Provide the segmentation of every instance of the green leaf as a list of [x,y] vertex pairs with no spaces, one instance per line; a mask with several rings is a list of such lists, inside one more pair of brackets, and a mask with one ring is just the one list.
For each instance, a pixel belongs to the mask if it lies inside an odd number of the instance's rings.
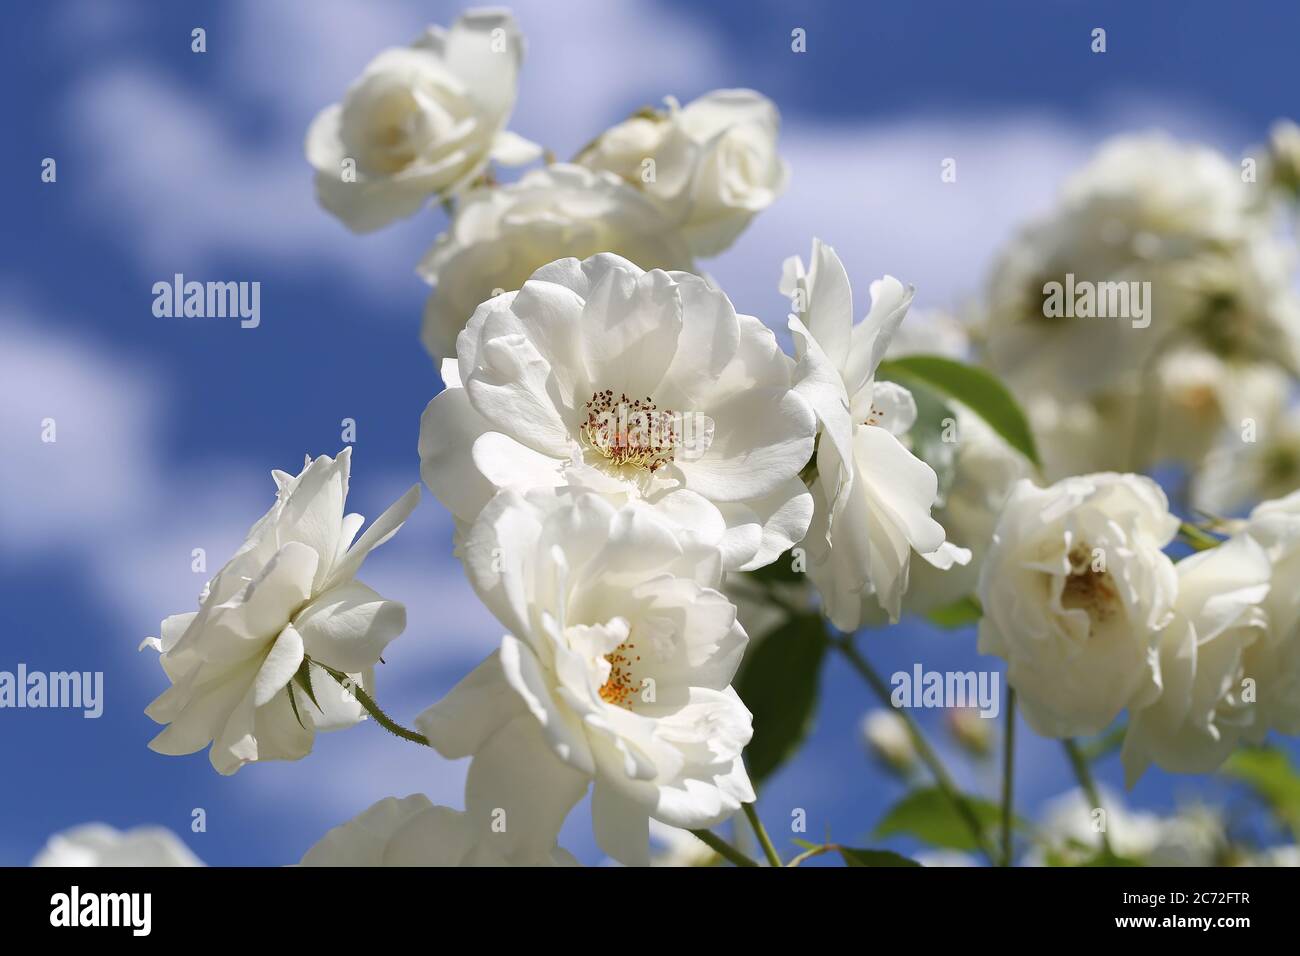
[[956,629],[978,623],[982,616],[982,608],[977,598],[973,595],[968,595],[948,605],[936,609],[925,615],[930,622],[944,629]]
[[292,683],[286,686],[286,688],[294,717],[299,724],[301,728],[306,729],[305,725],[301,717],[296,700],[296,697]]
[[821,665],[828,645],[823,624],[818,616],[808,614],[790,618],[785,624],[761,639],[747,656],[735,683],[735,689],[753,715],[753,738],[744,753],[751,780],[757,784],[769,776],[795,752],[811,729],[816,709]]
[[847,867],[919,867],[921,864],[904,856],[885,850],[839,847],[839,851]]
[[1013,448],[1021,453],[1036,466],[1042,467],[1027,418],[1009,391],[990,373],[983,369],[947,358],[930,355],[914,355],[882,362],[878,370],[878,376],[904,384],[919,382],[960,403],[979,416]]
[[1277,816],[1292,832],[1300,840],[1300,777],[1284,752],[1271,748],[1251,748],[1236,751],[1225,764],[1221,772],[1245,783]]
[[[912,791],[906,795],[887,812],[876,828],[875,835],[882,838],[902,834],[913,836],[933,846],[973,852],[980,850],[971,831],[945,794],[937,788],[926,788]],[[977,820],[987,832],[995,832],[1000,823],[1001,811],[998,805],[979,798],[967,796],[965,798]]]
[[806,570],[797,570],[796,559],[792,549],[781,555],[774,561],[756,570],[743,573],[765,584],[782,584],[801,583],[807,580]]
[[294,675],[293,680],[296,683],[304,690],[312,704],[316,706],[317,710],[321,710],[320,706],[316,698],[312,684],[310,673],[311,660],[305,656],[302,663]]

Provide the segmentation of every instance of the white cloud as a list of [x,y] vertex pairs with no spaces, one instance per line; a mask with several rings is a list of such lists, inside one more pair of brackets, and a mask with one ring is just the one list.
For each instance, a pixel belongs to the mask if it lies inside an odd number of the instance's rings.
[[148,450],[155,424],[156,380],[135,362],[102,358],[102,345],[59,330],[55,316],[34,317],[24,304],[9,302],[0,306],[0,338],[5,344],[0,353],[0,428],[6,461],[0,472],[0,539],[6,549],[53,548],[84,537],[101,535],[148,493],[152,479],[144,453]]

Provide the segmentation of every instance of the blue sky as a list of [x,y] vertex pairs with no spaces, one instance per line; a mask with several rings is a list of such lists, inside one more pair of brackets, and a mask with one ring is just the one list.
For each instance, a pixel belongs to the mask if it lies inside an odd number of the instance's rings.
[[[418,476],[418,415],[439,384],[416,336],[425,290],[412,268],[444,224],[433,211],[360,239],[317,208],[300,144],[308,123],[381,47],[407,42],[428,22],[450,23],[460,7],[445,3],[273,0],[178,4],[73,0],[12,7],[0,39],[0,71],[7,93],[0,167],[7,227],[0,234],[0,607],[4,607],[0,668],[104,670],[107,704],[99,721],[62,711],[0,711],[0,864],[25,864],[51,832],[89,820],[170,825],[209,863],[293,863],[320,834],[384,796],[419,791],[457,807],[465,768],[388,737],[372,724],[320,738],[310,759],[217,777],[204,757],[164,758],[144,747],[156,728],[141,711],[164,686],[155,656],[135,649],[163,616],[192,607],[203,580],[189,569],[193,547],[220,564],[272,498],[271,468],[297,468],[304,453],[337,453],[343,417],[357,420],[352,506],[373,518]],[[836,246],[859,290],[885,270],[918,285],[918,307],[954,307],[976,292],[993,253],[1019,221],[1048,205],[1059,182],[1110,133],[1158,127],[1241,153],[1295,106],[1292,61],[1300,8],[1260,2],[969,2],[825,3],[541,0],[513,5],[531,45],[513,128],[565,156],[637,106],[726,86],[755,86],[779,104],[792,188],[723,256],[704,264],[742,309],[779,326],[786,309],[776,289],[781,261],[819,236]],[[429,496],[412,521],[365,566],[364,580],[410,607],[410,625],[380,674],[379,697],[407,722],[491,648],[500,635],[449,557],[450,521]],[[812,833],[859,840],[900,789],[868,765],[855,729],[869,703],[852,673],[832,660],[816,731],[806,752],[770,784],[761,805],[775,824],[804,806]],[[262,282],[262,325],[153,317],[151,286],[179,272],[191,278]],[[867,636],[864,644],[880,669],[990,667],[974,652],[974,636],[911,625]],[[1021,730],[1020,791],[1028,812],[1067,786],[1058,748]],[[1129,797],[1133,805],[1167,809],[1181,796],[1216,794],[1214,782],[1150,774]],[[598,860],[583,810],[569,821],[562,841],[588,862]],[[958,183],[942,185],[936,171],[944,156],[958,159]],[[1108,53],[1089,52],[1092,27],[1108,29]],[[192,27],[207,29],[208,53],[190,52]],[[792,28],[807,30],[808,53],[790,53]],[[56,419],[58,442],[40,442],[40,420]],[[207,811],[207,833],[189,832],[191,810]],[[43,158],[57,160],[57,183],[39,181]],[[1111,760],[1102,775],[1118,790],[1120,768]]]

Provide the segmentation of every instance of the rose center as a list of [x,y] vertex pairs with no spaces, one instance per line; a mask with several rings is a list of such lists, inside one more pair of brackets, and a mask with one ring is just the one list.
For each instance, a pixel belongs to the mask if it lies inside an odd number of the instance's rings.
[[615,399],[612,389],[595,392],[585,406],[587,416],[581,430],[584,444],[616,467],[653,472],[674,459],[678,443],[677,425],[673,411],[659,409],[651,398],[630,399],[624,394]]
[[1119,607],[1119,595],[1112,578],[1107,570],[1095,566],[1091,552],[1085,546],[1077,545],[1069,553],[1070,571],[1065,581],[1062,596],[1062,604],[1067,608],[1085,610],[1094,622],[1102,622],[1113,616]]
[[631,673],[634,665],[641,657],[635,653],[635,644],[629,641],[621,644],[612,652],[604,657],[611,667],[608,678],[599,690],[599,695],[605,702],[630,710],[635,693],[640,689],[639,682],[635,681]]

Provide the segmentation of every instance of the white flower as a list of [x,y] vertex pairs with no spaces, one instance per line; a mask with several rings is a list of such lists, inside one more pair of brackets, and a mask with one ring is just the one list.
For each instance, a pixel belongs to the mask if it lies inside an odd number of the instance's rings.
[[[1031,396],[1026,405],[1048,480],[1101,470],[1146,470],[1175,461],[1194,469],[1193,494],[1206,496],[1196,505],[1213,513],[1226,513],[1247,502],[1234,497],[1255,487],[1268,460],[1264,450],[1277,435],[1272,423],[1289,389],[1289,376],[1274,365],[1256,361],[1223,358],[1198,346],[1176,347],[1156,357],[1140,380],[1125,381],[1085,399],[1061,400],[1045,393]],[[1257,435],[1262,439],[1258,444],[1242,445]]]
[[472,10],[462,15],[448,31],[435,26],[409,47],[387,49],[375,57],[349,89],[342,103],[330,105],[315,117],[306,136],[305,154],[315,168],[318,200],[355,232],[368,232],[418,211],[432,195],[454,195],[482,173],[489,159],[514,166],[538,157],[541,149],[504,130],[516,99],[516,84],[525,46],[510,13],[496,10]]
[[1288,735],[1300,734],[1300,490],[1280,499],[1266,502],[1255,507],[1242,530],[1263,546],[1272,565],[1270,588],[1263,606],[1268,619],[1267,635],[1247,648],[1244,672],[1254,683],[1255,721],[1246,738],[1249,743],[1262,743],[1267,728]]
[[686,244],[655,203],[610,174],[593,172],[578,166],[557,164],[533,171],[506,187],[480,190],[468,196],[449,227],[423,259],[416,271],[434,287],[425,308],[421,341],[436,360],[456,356],[456,338],[480,304],[502,292],[518,290],[540,267],[563,257],[585,258],[603,252],[618,254],[643,268],[693,271],[694,263]]
[[463,525],[471,522],[497,489],[570,486],[592,489],[616,501],[648,501],[700,541],[722,547],[728,570],[764,566],[805,535],[812,507],[811,498],[798,475],[812,454],[815,420],[809,405],[790,388],[793,365],[758,319],[736,314],[727,297],[695,275],[644,270],[615,255],[601,254],[583,261],[563,259],[538,270],[519,292],[501,295],[480,306],[458,341],[459,360],[442,364],[446,389],[431,401],[421,421],[420,454],[425,482]]
[[198,611],[171,616],[162,622],[161,637],[143,642],[161,652],[161,664],[172,685],[145,710],[153,720],[169,725],[148,744],[152,750],[169,755],[192,754],[211,743],[210,761],[219,772],[228,775],[257,760],[299,759],[311,751],[315,731],[350,726],[365,716],[353,697],[315,664],[303,671],[305,657],[345,673],[361,687],[372,685],[372,669],[386,645],[405,628],[405,608],[352,579],[367,554],[394,534],[420,499],[416,485],[353,542],[365,518],[344,512],[350,465],[350,447],[333,460],[325,455],[307,463],[299,476],[273,471],[278,490],[276,503],[251,529],[242,547],[205,587]]
[[750,89],[714,90],[681,108],[675,99],[667,97],[665,110],[643,110],[604,133],[579,156],[577,161],[589,168],[611,172],[658,200],[681,229],[696,256],[714,256],[729,247],[757,213],[768,207],[785,189],[789,176],[788,167],[776,152],[780,113],[769,99]]
[[1260,605],[1269,589],[1270,564],[1264,550],[1251,537],[1242,535],[1212,550],[1190,556],[1177,563],[1178,589],[1173,618],[1157,639],[1159,696],[1145,707],[1132,706],[1122,754],[1128,786],[1132,786],[1152,762],[1176,774],[1212,772],[1226,759],[1256,719],[1251,700],[1243,699],[1250,647],[1264,637],[1265,615]]
[[937,475],[899,440],[916,419],[916,406],[909,392],[897,384],[875,381],[876,370],[913,294],[889,275],[872,284],[872,309],[862,322],[854,326],[852,295],[845,269],[832,249],[815,239],[808,272],[797,256],[787,260],[781,289],[792,298],[795,312],[789,319],[799,358],[797,390],[809,400],[821,424],[813,489],[816,511],[805,544],[809,557],[809,574],[823,598],[826,614],[840,630],[854,631],[877,605],[897,621],[908,578],[912,550],[940,568],[969,561],[970,553],[946,542],[944,530],[929,514],[938,494]]
[[1285,191],[1293,197],[1300,195],[1300,126],[1290,120],[1280,120],[1271,128],[1270,135],[1268,164],[1269,180],[1272,185]]
[[123,832],[103,823],[88,823],[52,835],[31,864],[35,867],[196,867],[205,865],[172,831],[160,826],[139,826]]
[[1171,619],[1178,575],[1162,549],[1175,537],[1179,524],[1159,486],[1144,476],[1104,473],[1065,479],[1043,490],[1022,479],[1006,502],[981,570],[979,592],[983,608],[978,647],[981,653],[998,655],[1008,662],[1008,682],[1017,692],[1026,721],[1040,735],[1062,738],[1102,732],[1126,705],[1142,706],[1156,693],[1154,637]]
[[861,724],[862,736],[875,755],[889,766],[898,769],[906,769],[916,761],[915,747],[904,720],[894,710],[878,709],[865,715]]
[[1244,385],[1237,392],[1233,411],[1227,414],[1216,444],[1192,478],[1191,499],[1195,508],[1212,515],[1231,515],[1256,502],[1280,498],[1300,487],[1300,410],[1290,402],[1291,380],[1275,369],[1264,367],[1248,378],[1229,379],[1227,383]]
[[378,866],[437,867],[487,866],[578,866],[577,861],[566,851],[554,845],[536,856],[522,857],[508,852],[506,835],[487,826],[479,826],[470,814],[435,805],[421,793],[402,798],[389,797],[377,802],[353,820],[332,829],[305,854],[299,865],[310,867],[373,867]]
[[1070,865],[1082,864],[1102,849],[1102,827],[1110,846],[1117,856],[1155,866],[1209,866],[1215,863],[1218,849],[1224,844],[1222,820],[1197,808],[1187,808],[1167,818],[1129,808],[1117,794],[1102,786],[1099,795],[1101,808],[1093,807],[1081,789],[1076,789],[1050,800],[1044,809],[1041,830],[1044,846],[1034,848],[1026,855],[1024,866],[1042,866],[1051,860]]
[[474,589],[507,629],[500,648],[417,720],[418,727],[445,758],[473,755],[466,785],[466,809],[479,826],[501,820],[508,836],[503,855],[535,855],[551,847],[564,817],[593,781],[592,817],[597,842],[610,857],[633,866],[648,863],[648,819],[687,829],[715,826],[754,798],[740,753],[751,737],[751,715],[729,685],[747,642],[733,607],[717,589],[721,565],[715,548],[691,545],[650,506],[636,502],[617,509],[598,495],[566,489],[538,489],[525,498],[511,490],[500,493],[481,514],[464,543],[464,563]]
[[[1021,395],[1048,393],[1064,400],[1085,397],[1140,376],[1151,353],[1173,340],[1198,341],[1221,354],[1262,343],[1286,340],[1279,296],[1287,287],[1282,272],[1273,266],[1281,246],[1269,239],[1256,194],[1242,182],[1237,167],[1211,148],[1178,143],[1160,134],[1116,138],[1066,184],[1060,204],[1050,215],[1031,224],[1004,249],[990,278],[986,308],[985,352],[991,367]],[[1130,294],[1127,314],[1107,317],[1047,314],[1047,283],[1096,292],[1096,301],[1113,299],[1105,283],[1121,283],[1125,293],[1144,295],[1142,316]]]

